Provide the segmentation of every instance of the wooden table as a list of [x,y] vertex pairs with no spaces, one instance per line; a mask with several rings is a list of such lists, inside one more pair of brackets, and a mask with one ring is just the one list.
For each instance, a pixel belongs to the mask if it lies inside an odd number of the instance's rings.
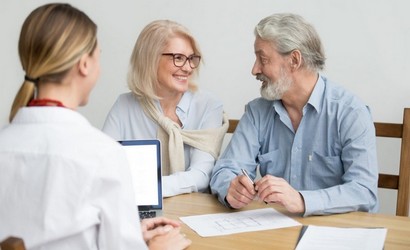
[[[263,203],[255,201],[244,209],[238,210],[233,210],[226,208],[212,195],[200,193],[191,193],[172,197],[164,199],[164,215],[169,218],[177,219],[181,217],[185,216],[248,210],[252,209],[263,208],[270,206],[305,225],[313,225],[343,227],[384,227],[388,229],[384,250],[395,249],[410,249],[410,218],[406,217],[359,212],[355,212],[325,216],[314,216],[302,218],[302,217],[290,214],[281,207],[274,204],[266,205]],[[199,250],[204,249],[208,250],[215,249],[294,249],[302,226],[279,229],[243,233],[214,237],[201,237],[194,231],[190,229],[187,225],[183,224],[182,230],[193,243],[188,249]]]

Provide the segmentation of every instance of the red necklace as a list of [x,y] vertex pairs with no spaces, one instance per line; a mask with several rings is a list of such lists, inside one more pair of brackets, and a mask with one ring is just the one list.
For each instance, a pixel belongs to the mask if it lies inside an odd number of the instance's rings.
[[65,107],[62,103],[62,102],[50,99],[43,98],[45,99],[35,99],[31,100],[28,104],[28,106],[50,106]]

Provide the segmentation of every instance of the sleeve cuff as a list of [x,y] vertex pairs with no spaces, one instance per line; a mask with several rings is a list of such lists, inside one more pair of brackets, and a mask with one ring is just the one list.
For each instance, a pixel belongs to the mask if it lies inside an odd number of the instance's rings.
[[231,209],[235,209],[232,207],[231,206],[227,200],[225,195],[224,201],[224,205],[229,208]]
[[305,211],[302,217],[306,217],[312,215],[318,215],[323,214],[324,210],[324,207],[320,193],[321,192],[313,191],[300,191],[299,193],[301,194],[305,204]]

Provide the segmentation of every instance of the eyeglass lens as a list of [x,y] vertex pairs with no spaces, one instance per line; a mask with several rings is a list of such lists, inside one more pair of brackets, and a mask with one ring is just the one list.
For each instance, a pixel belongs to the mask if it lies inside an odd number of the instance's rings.
[[[201,57],[197,55],[191,55],[188,57],[182,54],[177,53],[175,54],[167,54],[173,56],[173,61],[175,66],[178,67],[182,67],[185,65],[186,61],[189,61],[189,64],[191,68],[195,68],[198,67],[201,59]],[[165,55],[167,55],[166,53]]]

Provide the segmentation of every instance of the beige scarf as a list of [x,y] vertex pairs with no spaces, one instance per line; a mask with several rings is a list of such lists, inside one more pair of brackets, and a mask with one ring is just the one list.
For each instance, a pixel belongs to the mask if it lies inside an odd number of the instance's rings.
[[162,160],[162,168],[164,176],[169,175],[176,172],[185,171],[184,143],[200,150],[211,154],[216,159],[218,158],[224,136],[228,128],[229,124],[227,116],[223,113],[223,123],[221,127],[201,130],[182,130],[178,124],[162,114],[154,104],[153,101],[146,98],[139,98],[146,114],[159,125],[157,136],[161,142]]

